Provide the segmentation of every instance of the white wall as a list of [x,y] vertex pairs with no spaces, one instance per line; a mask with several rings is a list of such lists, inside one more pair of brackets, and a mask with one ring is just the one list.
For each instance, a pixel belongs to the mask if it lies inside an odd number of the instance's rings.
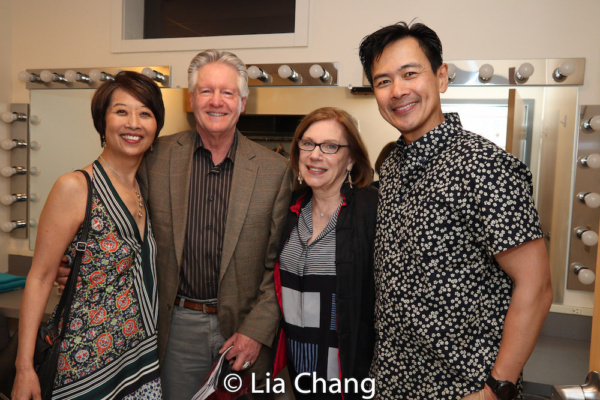
[[[309,46],[302,48],[293,48],[232,50],[247,63],[259,63],[325,61],[339,61],[341,66],[340,85],[361,85],[361,70],[357,55],[357,48],[362,37],[380,27],[401,20],[410,21],[417,18],[437,31],[445,47],[445,59],[503,59],[586,57],[586,83],[581,91],[582,104],[600,104],[600,36],[597,31],[596,17],[600,14],[600,2],[596,0],[574,0],[567,2],[556,0],[490,0],[483,2],[476,0],[432,0],[417,2],[397,0],[312,0],[310,6]],[[16,0],[12,2],[13,51],[12,58],[13,102],[26,102],[29,94],[15,77],[19,70],[30,68],[160,65],[172,65],[175,85],[186,86],[185,69],[195,51],[181,52],[111,54],[110,49],[110,1],[105,1],[102,6],[94,0],[56,0],[50,1],[28,0]]]
[[[12,54],[12,25],[11,18],[12,14],[11,7],[12,0],[0,0],[0,32],[0,72],[0,113],[8,110],[13,95],[12,90],[13,75],[11,66]],[[0,272],[7,272],[8,268],[7,251],[8,250],[9,236],[0,231]],[[0,141],[9,138],[9,127],[0,121]],[[0,222],[8,220],[10,215],[9,208],[4,206],[0,205]],[[7,179],[2,178],[0,181],[0,195],[8,193],[10,185]],[[0,150],[0,168],[8,164],[9,156],[7,152]]]
[[[366,35],[382,26],[401,20],[410,21],[416,18],[436,30],[444,43],[444,59],[505,59],[586,57],[585,83],[580,90],[580,104],[600,104],[600,36],[597,31],[596,17],[600,14],[600,0],[572,0],[566,3],[558,0],[454,0],[432,0],[417,2],[398,0],[310,0],[309,43],[307,47],[267,49],[231,49],[247,63],[305,62],[334,61],[340,63],[339,86],[362,85],[362,70],[357,56],[359,42]],[[190,59],[199,51],[159,52],[116,54],[110,52],[111,22],[111,1],[105,1],[101,7],[93,0],[56,0],[50,1],[28,0],[0,0],[3,12],[0,16],[0,52],[0,71],[9,74],[0,74],[0,102],[29,102],[29,91],[16,78],[18,71],[30,68],[108,67],[150,65],[171,65],[173,70],[173,87],[186,87],[186,70]],[[26,241],[12,241],[11,252],[27,252]],[[0,272],[3,268],[5,247],[0,241]],[[0,166],[6,165],[6,156],[0,153]],[[0,187],[0,193],[7,192]]]

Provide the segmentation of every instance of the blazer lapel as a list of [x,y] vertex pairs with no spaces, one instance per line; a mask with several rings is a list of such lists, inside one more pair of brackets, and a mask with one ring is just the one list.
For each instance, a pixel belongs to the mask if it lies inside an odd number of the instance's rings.
[[237,244],[247,213],[253,190],[257,176],[258,168],[257,163],[254,162],[255,154],[249,145],[249,140],[236,130],[236,135],[238,135],[238,144],[235,157],[235,161],[225,229],[222,257],[220,271],[220,281],[222,279],[231,260]]
[[181,266],[185,234],[187,227],[187,221],[192,162],[194,150],[195,136],[198,133],[194,131],[189,131],[189,135],[184,136],[178,140],[178,146],[174,146],[170,158],[170,190],[173,224],[173,233],[177,260],[177,264]]

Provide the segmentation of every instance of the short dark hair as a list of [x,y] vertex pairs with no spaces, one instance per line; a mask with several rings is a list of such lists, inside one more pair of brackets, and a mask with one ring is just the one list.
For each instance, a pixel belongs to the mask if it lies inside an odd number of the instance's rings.
[[128,93],[150,109],[155,118],[157,126],[156,134],[154,140],[156,140],[161,130],[164,125],[165,111],[161,90],[154,81],[142,74],[132,71],[122,71],[114,76],[114,80],[103,83],[95,92],[91,102],[91,109],[94,125],[100,136],[101,143],[105,142],[106,116],[114,91],[120,89]]
[[380,174],[380,169],[384,162],[390,154],[396,147],[396,141],[392,141],[388,143],[387,143],[382,149],[376,160],[374,167],[377,174]]
[[432,29],[421,23],[416,23],[409,25],[405,22],[398,22],[398,23],[384,27],[373,33],[363,38],[359,47],[359,55],[363,68],[365,74],[371,86],[373,86],[372,73],[372,68],[375,61],[379,59],[385,48],[389,45],[397,41],[407,37],[411,37],[418,41],[420,47],[428,59],[434,73],[437,73],[439,67],[443,64],[442,51],[442,45],[438,36]]
[[319,121],[330,120],[338,122],[343,128],[345,134],[345,138],[348,142],[350,154],[355,163],[351,171],[352,177],[352,184],[358,187],[365,187],[371,183],[373,175],[368,153],[360,135],[357,120],[349,113],[341,109],[333,107],[322,107],[311,112],[304,117],[296,129],[293,139],[290,152],[290,163],[297,176],[299,173],[299,151],[298,142],[312,124]]

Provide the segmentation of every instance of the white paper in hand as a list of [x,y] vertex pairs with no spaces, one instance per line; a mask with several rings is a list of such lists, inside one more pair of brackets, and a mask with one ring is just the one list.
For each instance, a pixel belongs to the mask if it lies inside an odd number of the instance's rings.
[[223,366],[227,361],[225,357],[226,353],[234,346],[231,346],[223,352],[223,353],[213,364],[209,373],[205,378],[202,385],[200,389],[192,398],[192,400],[204,400],[209,396],[216,391],[219,382],[218,381]]

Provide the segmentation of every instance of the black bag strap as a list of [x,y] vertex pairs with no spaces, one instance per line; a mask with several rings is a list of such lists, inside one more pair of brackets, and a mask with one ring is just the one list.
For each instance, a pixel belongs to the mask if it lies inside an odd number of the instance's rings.
[[70,311],[77,281],[80,265],[83,255],[87,249],[87,240],[89,229],[91,222],[92,196],[92,183],[89,174],[83,170],[76,170],[83,173],[87,181],[88,193],[85,217],[82,226],[81,237],[76,246],[76,255],[64,290],[57,307],[56,315],[57,317],[53,328],[56,334],[60,324],[63,328],[55,340],[62,340],[68,328],[70,316]]

